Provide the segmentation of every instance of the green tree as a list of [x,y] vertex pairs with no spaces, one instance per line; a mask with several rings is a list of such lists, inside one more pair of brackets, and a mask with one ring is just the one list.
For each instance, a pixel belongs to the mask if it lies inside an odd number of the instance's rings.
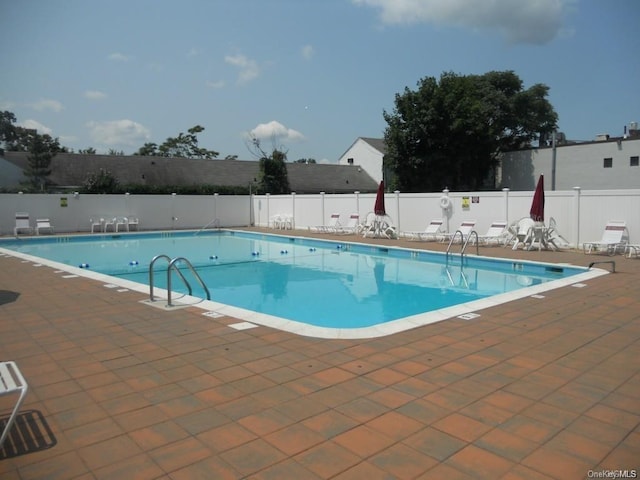
[[285,194],[290,193],[290,189],[286,164],[287,153],[284,149],[275,147],[275,139],[271,139],[274,145],[270,154],[262,148],[260,140],[253,135],[248,146],[253,155],[259,158],[259,166],[258,191],[265,193],[276,194]]
[[89,148],[77,150],[79,154],[90,155],[94,155],[97,153],[96,149],[92,147],[87,147]]
[[101,169],[97,172],[91,173],[88,174],[84,184],[84,192],[88,193],[101,194],[118,193],[119,181],[109,170]]
[[0,140],[6,150],[13,150],[11,147],[17,139],[16,127],[14,124],[16,123],[16,119],[15,115],[11,112],[7,111],[0,111]]
[[197,125],[187,130],[187,134],[180,132],[177,137],[169,137],[159,146],[154,143],[146,143],[135,153],[136,155],[151,156],[174,157],[197,158],[209,159],[216,158],[220,152],[199,147],[197,134],[205,130],[203,126]]
[[316,162],[316,160],[312,158],[301,158],[297,160],[293,163],[313,164],[317,163]]
[[44,191],[49,182],[48,178],[51,173],[50,165],[52,160],[61,149],[57,137],[55,140],[47,134],[41,135],[36,133],[32,136],[27,159],[28,163],[24,173],[28,180],[28,184],[36,190]]
[[525,91],[519,77],[512,70],[475,75],[460,76],[453,73],[443,73],[438,81],[430,76],[419,81],[417,91],[406,88],[402,94],[396,94],[394,111],[382,113],[388,125],[385,131],[387,150],[384,160],[385,171],[391,174],[388,182],[392,188],[407,191],[439,191],[446,187],[458,190],[481,190],[497,165],[499,156],[502,152],[527,146],[553,131],[557,122],[557,115],[547,99],[548,87],[539,83]]

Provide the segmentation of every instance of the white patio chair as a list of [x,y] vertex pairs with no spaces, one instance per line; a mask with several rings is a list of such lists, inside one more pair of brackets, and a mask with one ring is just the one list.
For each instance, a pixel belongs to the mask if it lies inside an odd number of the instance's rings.
[[129,231],[134,230],[139,230],[139,219],[136,217],[127,217],[127,228]]
[[117,217],[115,220],[115,232],[119,232],[121,227],[124,231],[128,231],[129,229],[128,217]]
[[12,427],[18,412],[23,402],[28,390],[28,385],[17,366],[15,362],[11,361],[0,362],[0,396],[20,393],[16,403],[0,437],[0,450]]
[[104,222],[104,232],[108,232],[111,227],[111,230],[115,232],[116,230],[116,225],[118,221],[119,220],[115,217],[112,218]]
[[103,218],[92,218],[90,219],[91,229],[91,233],[95,233],[96,231],[100,232],[104,231],[105,219]]
[[29,213],[25,212],[19,212],[15,214],[15,220],[14,235],[18,236],[17,235],[21,233],[31,234],[33,233],[33,229],[30,224],[30,218]]

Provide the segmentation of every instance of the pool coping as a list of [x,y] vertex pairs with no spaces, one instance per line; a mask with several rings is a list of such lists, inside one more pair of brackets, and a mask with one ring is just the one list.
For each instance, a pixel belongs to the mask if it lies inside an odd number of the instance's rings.
[[[348,328],[322,327],[275,316],[188,295],[179,296],[171,306],[166,305],[168,294],[167,290],[154,287],[154,300],[150,299],[140,301],[151,306],[159,307],[168,311],[186,307],[195,307],[204,310],[204,315],[218,314],[236,318],[251,325],[256,324],[307,337],[330,339],[361,339],[382,337],[409,330],[453,318],[462,318],[468,320],[481,316],[477,312],[488,308],[531,296],[538,296],[548,291],[573,285],[581,286],[583,282],[610,273],[604,269],[591,268],[582,273],[536,285],[453,306],[413,315],[366,327]],[[20,258],[38,265],[45,265],[60,271],[102,282],[109,288],[118,287],[142,293],[150,297],[149,286],[143,284],[97,272],[84,268],[72,266],[0,247],[0,253]],[[254,232],[232,229],[223,229],[224,231],[283,238],[294,238],[304,240],[310,238],[297,235],[285,235],[274,233]],[[524,260],[525,263],[544,265],[561,265],[574,268],[584,269],[585,267],[564,263],[553,263]],[[380,247],[379,245],[357,242],[343,241],[345,245]],[[412,252],[417,250],[404,247],[390,246],[385,248]],[[335,239],[313,239],[320,242],[337,243]],[[501,257],[473,256],[477,258],[495,260]]]

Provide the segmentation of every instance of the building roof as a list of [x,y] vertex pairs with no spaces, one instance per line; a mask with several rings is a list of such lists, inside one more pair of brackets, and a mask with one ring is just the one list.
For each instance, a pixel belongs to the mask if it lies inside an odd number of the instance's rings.
[[382,138],[381,138],[360,137],[360,140],[361,139],[377,150],[383,154],[385,154],[387,150],[387,147],[385,142],[383,138]]
[[[59,153],[52,159],[50,181],[59,186],[80,186],[84,184],[89,174],[96,173],[103,169],[112,173],[121,184],[164,185],[189,186],[194,185],[247,186],[259,177],[259,162],[238,160],[211,160],[187,158],[147,156],[103,155],[90,155],[70,153]],[[300,193],[317,193],[321,191],[330,193],[375,192],[378,184],[363,170],[356,166],[332,164],[320,164],[286,163],[291,190]],[[29,152],[4,152],[4,158],[24,170],[27,165]]]

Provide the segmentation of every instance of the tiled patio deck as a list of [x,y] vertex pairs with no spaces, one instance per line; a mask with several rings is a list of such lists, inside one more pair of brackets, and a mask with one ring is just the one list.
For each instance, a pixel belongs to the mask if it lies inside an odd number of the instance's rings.
[[[592,279],[584,288],[567,287],[485,310],[475,320],[449,320],[386,337],[363,340],[331,340],[302,337],[264,327],[241,331],[228,327],[235,319],[207,317],[196,307],[167,312],[143,304],[144,294],[110,288],[85,278],[63,278],[65,274],[12,257],[0,257],[0,289],[20,294],[0,293],[0,360],[16,360],[31,386],[19,420],[20,440],[14,434],[0,453],[0,477],[5,480],[22,479],[368,479],[585,479],[604,470],[640,470],[640,260],[614,257],[618,273]],[[481,249],[481,254],[587,265],[592,261],[610,259],[571,252],[515,252],[495,247]],[[7,418],[11,402],[0,397],[0,417]],[[406,242],[415,248],[442,248],[434,243]],[[402,241],[377,241],[399,245]]]

